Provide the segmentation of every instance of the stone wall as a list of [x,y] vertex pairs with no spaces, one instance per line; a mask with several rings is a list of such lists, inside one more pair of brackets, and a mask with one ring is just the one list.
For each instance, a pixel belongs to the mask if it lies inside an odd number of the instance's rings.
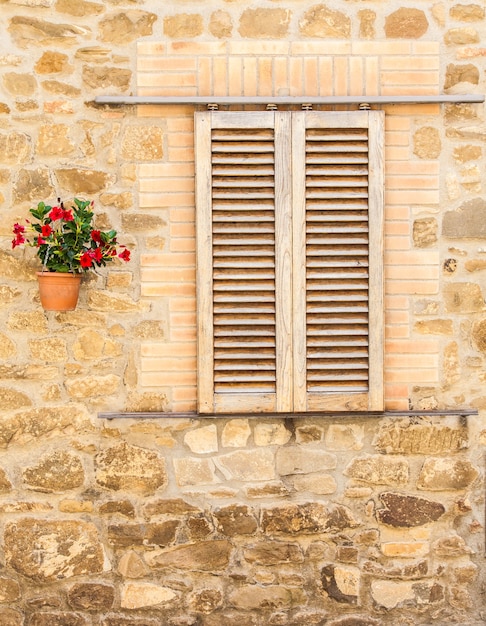
[[[386,408],[435,410],[473,406],[480,416],[368,419],[97,419],[100,411],[195,410],[195,332],[193,107],[110,107],[93,103],[98,94],[276,95],[485,93],[484,3],[339,1],[321,3],[209,0],[158,3],[154,0],[0,0],[0,237],[0,402],[0,626],[227,626],[292,625],[365,626],[393,624],[483,624],[486,577],[484,531],[485,364],[486,360],[484,106],[471,104],[386,107]],[[132,263],[113,266],[86,280],[76,312],[59,314],[41,311],[30,252],[10,249],[11,227],[35,201],[76,196],[94,198],[99,227],[115,227],[132,251]]]

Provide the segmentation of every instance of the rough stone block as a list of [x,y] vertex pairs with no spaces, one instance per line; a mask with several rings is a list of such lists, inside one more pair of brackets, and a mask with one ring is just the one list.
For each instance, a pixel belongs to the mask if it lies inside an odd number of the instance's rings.
[[400,542],[386,542],[381,545],[381,550],[384,555],[391,558],[413,558],[426,556],[430,550],[430,546],[428,542],[418,541],[404,541]]
[[224,425],[221,438],[221,443],[223,447],[245,447],[251,434],[251,430],[248,419],[235,419],[234,420],[230,420]]
[[215,473],[215,467],[212,459],[186,458],[175,458],[173,462],[175,471],[176,483],[181,487],[195,485],[214,484],[220,482]]
[[184,436],[184,442],[193,453],[202,454],[206,454],[213,453],[218,451],[218,442],[217,429],[215,424],[206,426],[187,432]]
[[208,614],[213,612],[223,604],[224,598],[223,594],[219,589],[207,588],[193,594],[190,600],[191,609],[197,613]]
[[449,89],[458,84],[466,82],[466,83],[477,84],[479,83],[479,70],[474,64],[467,64],[461,65],[449,64],[446,69],[446,75],[444,89]]
[[416,131],[413,136],[414,154],[423,159],[437,159],[441,152],[441,142],[439,130],[437,128],[429,126],[425,126]]
[[341,505],[327,505],[319,503],[304,503],[300,504],[288,504],[276,507],[263,509],[261,515],[261,526],[265,533],[284,533],[293,534],[300,533],[335,532],[354,527],[358,524],[353,517],[350,510]]
[[56,581],[60,578],[70,578],[74,576],[100,574],[108,568],[99,534],[94,524],[88,522],[61,520],[50,521],[34,518],[26,518],[10,522],[6,525],[4,534],[5,556],[9,566],[24,576],[39,583],[50,581]]
[[447,211],[444,215],[442,225],[442,234],[447,237],[458,239],[482,239],[486,238],[486,227],[485,223],[486,217],[486,201],[481,198],[465,201],[456,211]]
[[118,564],[118,572],[125,578],[144,578],[148,573],[148,568],[142,558],[137,552],[130,550],[121,557]]
[[135,516],[135,510],[133,504],[128,500],[113,500],[100,504],[99,509],[100,515],[114,515],[118,514],[130,518]]
[[424,248],[436,244],[438,239],[437,235],[438,227],[437,220],[432,217],[427,218],[416,219],[413,224],[413,239],[415,247]]
[[380,494],[380,498],[385,507],[376,511],[377,518],[381,523],[398,528],[421,526],[437,520],[445,513],[445,507],[440,503],[409,495],[405,495],[389,492]]
[[309,474],[305,475],[295,475],[292,480],[294,488],[298,491],[308,491],[320,495],[335,493],[337,489],[337,484],[335,478],[329,474]]
[[319,4],[312,7],[305,13],[299,24],[300,33],[305,37],[333,38],[346,39],[350,37],[351,31],[351,21],[348,15],[340,11],[337,11],[328,7],[323,4]]
[[11,388],[0,387],[0,406],[2,406],[2,409],[6,411],[20,409],[24,407],[28,407],[32,406],[32,400],[25,394],[15,389]]
[[29,622],[30,626],[88,626],[87,618],[80,614],[64,611],[58,611],[54,612],[48,611],[44,611],[40,612],[34,612],[31,616]]
[[422,334],[443,335],[453,335],[453,321],[449,319],[429,319],[427,320],[418,320],[414,325],[414,330]]
[[297,543],[293,543],[273,541],[261,541],[243,550],[244,557],[247,562],[265,566],[278,565],[288,563],[302,563],[304,559],[302,548]]
[[486,319],[476,321],[473,327],[471,334],[475,345],[481,352],[486,354]]
[[271,480],[276,477],[275,468],[274,453],[268,448],[252,450],[232,452],[215,458],[215,462],[217,466],[227,479],[243,481],[262,481]]
[[156,500],[148,503],[144,506],[143,511],[146,518],[163,515],[175,515],[179,516],[199,512],[198,507],[192,505],[181,498],[176,498],[172,499]]
[[310,449],[297,446],[281,447],[277,452],[276,458],[277,466],[277,471],[280,475],[305,474],[334,469],[337,463],[336,456],[321,450]]
[[83,466],[79,457],[71,453],[62,451],[56,451],[41,458],[38,464],[24,469],[22,473],[24,481],[29,489],[42,492],[55,492],[68,490],[77,488],[82,486],[85,478],[85,474]]
[[167,550],[155,551],[146,554],[145,559],[149,566],[153,568],[174,568],[186,570],[191,570],[212,571],[224,569],[228,566],[232,550],[232,546],[230,542],[226,540],[215,540],[181,545]]
[[[29,161],[32,152],[31,139],[29,136],[20,132],[14,131],[7,134],[0,133],[0,163],[4,164],[25,163]],[[18,197],[22,195],[22,191],[19,188]],[[22,184],[19,181],[19,187]]]
[[464,282],[466,283],[449,283],[444,285],[443,293],[447,312],[463,314],[482,312],[486,310],[486,305],[480,284]]
[[461,3],[450,7],[449,12],[450,17],[454,20],[458,21],[467,22],[473,22],[482,21],[485,17],[485,11],[484,7],[474,3],[466,4]]
[[468,433],[466,428],[460,425],[452,426],[439,423],[424,423],[416,424],[408,420],[385,424],[380,427],[373,443],[379,452],[391,454],[440,454],[462,450],[468,446]]
[[330,598],[342,604],[356,605],[358,602],[360,577],[358,569],[340,566],[341,565],[325,565],[321,570],[321,583],[324,590]]
[[96,457],[96,480],[99,485],[112,490],[125,490],[146,493],[153,493],[158,489],[166,486],[167,480],[165,461],[157,452],[124,443],[121,443],[99,453]]
[[115,598],[115,588],[111,585],[99,583],[77,583],[68,590],[68,601],[70,606],[75,610],[100,611],[107,611],[113,607]]
[[398,39],[402,38],[409,39],[417,39],[421,37],[427,32],[429,25],[424,11],[419,9],[402,7],[386,17],[385,24],[385,33],[387,38],[394,39]]
[[233,26],[231,15],[227,12],[222,10],[218,10],[213,12],[210,19],[209,28],[210,33],[214,36],[221,39],[226,38],[230,38],[232,34]]
[[456,534],[442,537],[435,542],[433,546],[433,552],[438,556],[442,558],[455,558],[473,554],[473,550],[468,546],[463,538]]
[[296,444],[303,444],[318,443],[322,441],[324,434],[324,430],[322,427],[314,425],[307,425],[303,426],[300,426],[295,429]]
[[142,301],[137,302],[127,295],[111,293],[93,289],[88,291],[88,305],[96,311],[109,312],[135,313],[149,310],[150,305]]
[[130,10],[109,15],[99,21],[100,37],[101,42],[106,42],[125,45],[141,37],[151,35],[153,29],[153,25],[157,18],[157,14],[136,10]]
[[67,380],[65,384],[67,390],[70,397],[77,400],[81,400],[94,397],[105,397],[116,393],[120,385],[120,377],[112,374],[104,376],[94,375],[81,378],[75,378]]
[[257,529],[257,520],[249,507],[242,505],[231,505],[214,511],[213,515],[217,521],[218,531],[227,536],[244,535],[254,534]]
[[131,582],[125,584],[121,590],[121,599],[120,603],[122,608],[133,609],[137,609],[161,605],[165,605],[176,599],[178,595],[173,589],[152,583],[144,582]]
[[344,471],[345,475],[351,478],[373,484],[394,485],[407,484],[409,476],[409,463],[405,460],[392,458],[380,455],[354,458]]
[[15,609],[7,608],[3,608],[0,613],[0,626],[23,626],[24,622],[24,617],[20,612]]
[[255,445],[260,446],[278,445],[283,446],[290,440],[292,433],[286,429],[283,423],[275,422],[277,423],[258,423],[254,426],[254,430],[253,434]]
[[245,585],[234,591],[230,595],[229,600],[232,605],[237,608],[254,611],[268,608],[277,609],[297,607],[305,603],[306,599],[302,589],[294,588],[285,588],[281,586],[268,585],[263,587],[256,585]]
[[95,194],[105,189],[106,186],[110,184],[111,180],[110,175],[103,171],[77,168],[58,168],[55,172],[59,185],[63,188],[68,190],[74,194],[89,195]]
[[179,521],[168,521],[158,524],[153,523],[145,524],[112,524],[108,526],[108,539],[111,544],[117,547],[126,547],[138,545],[154,545],[165,546],[174,542],[177,529],[179,525]]
[[14,441],[18,444],[33,441],[37,441],[45,437],[58,436],[63,433],[71,433],[74,429],[78,434],[90,432],[93,428],[90,420],[84,408],[76,405],[69,405],[64,406],[23,410],[21,416],[3,419],[0,424],[0,446],[5,447]]
[[0,604],[12,603],[20,599],[21,595],[21,590],[18,581],[12,578],[0,577]]
[[426,459],[421,469],[417,484],[417,488],[429,491],[447,491],[455,489],[465,489],[471,485],[479,475],[478,470],[473,466],[471,462],[463,459],[444,458],[442,459]]
[[102,88],[116,88],[123,92],[128,90],[132,76],[131,70],[114,67],[109,67],[87,66],[87,65],[83,67],[82,73],[83,83],[88,87],[93,89]]
[[362,425],[354,424],[342,425],[344,424],[331,424],[328,428],[325,437],[325,441],[327,448],[334,451],[353,450],[359,450],[363,448],[364,429]]
[[184,13],[165,17],[163,25],[164,34],[172,39],[189,38],[197,37],[199,35],[203,32],[203,25],[202,16],[198,14],[188,14]]
[[163,129],[159,126],[129,126],[125,132],[122,141],[122,155],[125,159],[137,161],[140,160],[147,161],[158,160],[163,157]]
[[249,38],[254,38],[279,39],[285,37],[288,31],[291,14],[289,10],[282,8],[248,8],[243,11],[240,18],[239,29],[239,33],[242,37]]

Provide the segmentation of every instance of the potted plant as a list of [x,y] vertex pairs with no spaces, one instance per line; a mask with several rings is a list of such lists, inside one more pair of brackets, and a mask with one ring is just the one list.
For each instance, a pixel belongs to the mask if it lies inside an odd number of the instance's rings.
[[67,209],[58,197],[58,206],[50,206],[41,201],[36,208],[31,208],[30,213],[35,221],[26,220],[26,225],[16,223],[13,228],[14,238],[12,242],[12,248],[25,244],[35,248],[36,253],[42,264],[42,270],[37,272],[41,303],[45,310],[65,311],[74,309],[77,303],[81,278],[82,274],[120,258],[124,261],[129,261],[131,252],[122,245],[118,246],[115,230],[103,231],[95,229],[93,225],[93,201],[75,198],[72,205]]

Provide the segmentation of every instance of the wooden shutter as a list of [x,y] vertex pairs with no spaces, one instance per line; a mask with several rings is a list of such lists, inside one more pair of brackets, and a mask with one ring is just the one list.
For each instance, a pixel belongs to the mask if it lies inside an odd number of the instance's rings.
[[274,411],[291,409],[291,347],[286,336],[291,326],[291,299],[277,299],[276,294],[291,289],[285,282],[290,274],[291,213],[290,196],[290,178],[284,174],[290,170],[290,120],[287,114],[260,113],[209,113],[196,116],[197,210],[198,256],[198,353],[199,357],[198,406],[200,412]]
[[198,411],[203,412],[250,412],[381,409],[383,401],[382,370],[383,366],[382,238],[383,185],[382,170],[382,113],[376,112],[330,113],[310,112],[212,113],[196,114],[196,167],[198,282]]
[[382,265],[383,247],[382,234],[383,212],[383,114],[379,112],[340,112],[329,114],[309,112],[294,114],[293,134],[294,226],[294,333],[295,411],[326,410],[381,410],[383,406],[383,282]]

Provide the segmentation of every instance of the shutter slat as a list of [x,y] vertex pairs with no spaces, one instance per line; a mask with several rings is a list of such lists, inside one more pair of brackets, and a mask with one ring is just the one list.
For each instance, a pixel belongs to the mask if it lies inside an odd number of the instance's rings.
[[217,337],[214,343],[216,353],[220,349],[226,351],[226,350],[230,351],[240,348],[247,348],[252,351],[252,358],[255,358],[255,352],[264,349],[272,349],[274,345],[274,334],[269,334],[267,340],[265,335],[256,330],[254,334],[248,333],[247,337],[243,334],[240,334],[237,339],[232,338],[228,339]]
[[345,199],[341,198],[340,203],[336,205],[333,198],[322,199],[314,200],[310,198],[307,198],[306,207],[308,211],[314,210],[315,211],[323,210],[330,211],[336,210],[337,211],[367,211],[368,200],[367,198],[363,199],[355,197],[351,199]]
[[273,190],[269,190],[261,189],[257,191],[250,191],[247,189],[238,189],[233,192],[222,190],[216,189],[213,190],[213,199],[216,201],[220,199],[227,201],[233,199],[240,199],[243,192],[245,196],[245,201],[252,200],[264,200],[273,199],[274,195]]
[[[254,352],[250,349],[245,351],[244,346],[240,346],[237,348],[221,350],[216,349],[214,353],[216,360],[221,361],[225,360],[225,359],[238,361],[240,362],[244,360],[254,360]],[[261,346],[260,351],[260,355],[262,359],[269,358],[271,359],[272,355],[272,351]]]
[[262,154],[258,155],[250,154],[234,154],[228,155],[219,155],[213,159],[217,165],[232,165],[237,166],[244,162],[250,165],[260,166],[263,165],[273,165],[274,161],[272,155]]
[[333,162],[334,163],[324,163],[306,164],[306,176],[313,177],[313,176],[332,177],[338,177],[343,176],[347,177],[356,175],[360,175],[366,177],[368,173],[368,168],[364,166],[359,166],[358,164],[354,164],[351,166],[347,166]]
[[367,198],[368,194],[366,191],[358,190],[348,187],[344,188],[326,188],[322,187],[321,189],[308,189],[307,197],[311,199],[331,199],[335,202],[339,202],[339,199],[358,198]]

